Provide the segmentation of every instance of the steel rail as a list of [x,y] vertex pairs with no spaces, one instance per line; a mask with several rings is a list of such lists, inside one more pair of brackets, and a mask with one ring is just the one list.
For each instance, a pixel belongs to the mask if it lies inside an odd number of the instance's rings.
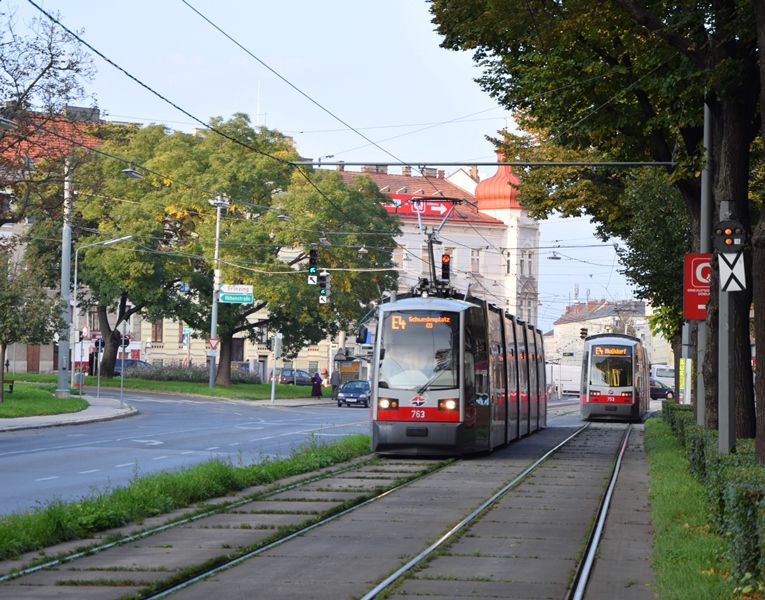
[[441,466],[423,473],[360,503],[333,515],[320,519],[285,536],[228,560],[217,566],[207,569],[196,575],[153,594],[141,596],[142,600],[153,600],[167,597],[167,596],[244,562],[266,551],[279,546],[310,531],[373,503],[438,471],[460,461],[446,460]]
[[60,565],[122,545],[189,523],[237,508],[252,501],[264,499],[274,495],[357,469],[372,462],[364,460],[362,463],[340,469],[329,471],[322,475],[301,480],[292,484],[253,494],[239,500],[228,503],[223,503],[208,511],[139,532],[109,543],[103,544],[34,566],[9,573],[0,577],[0,583],[4,583],[48,568]]
[[581,561],[574,578],[568,600],[582,600],[595,559],[607,516],[616,482],[618,477],[623,456],[625,452],[632,428],[630,423],[625,433],[621,447],[616,459],[607,490],[600,505],[596,525],[593,529],[587,544],[585,561]]
[[590,426],[588,422],[567,438],[554,447],[537,460],[514,479],[489,498],[464,519],[439,539],[383,581],[360,599],[363,600],[371,600],[375,598],[389,586],[408,571],[450,539],[472,521],[485,510],[500,499],[504,494],[517,485],[553,454]]

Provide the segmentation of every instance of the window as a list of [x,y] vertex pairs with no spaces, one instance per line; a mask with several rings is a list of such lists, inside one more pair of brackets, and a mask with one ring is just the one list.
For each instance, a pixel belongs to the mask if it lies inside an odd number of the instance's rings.
[[163,342],[163,323],[162,318],[152,323],[152,342]]
[[97,332],[101,330],[100,325],[97,306],[91,306],[88,310],[88,325],[91,332]]
[[520,254],[520,261],[519,274],[521,275],[525,275],[525,251],[521,251]]
[[309,361],[308,368],[308,370],[312,373],[318,371],[318,361]]
[[401,246],[395,246],[392,256],[394,265],[399,269],[403,267],[404,253],[404,248]]
[[471,249],[471,272],[475,274],[480,274],[480,270],[481,264],[480,265],[481,253],[481,249]]
[[528,274],[531,278],[533,275],[533,268],[532,270],[533,260],[532,262],[533,252],[529,250],[528,255]]
[[512,271],[512,253],[507,251],[506,256],[506,275],[510,275]]
[[180,322],[179,325],[178,339],[178,343],[181,344],[183,343],[183,322]]

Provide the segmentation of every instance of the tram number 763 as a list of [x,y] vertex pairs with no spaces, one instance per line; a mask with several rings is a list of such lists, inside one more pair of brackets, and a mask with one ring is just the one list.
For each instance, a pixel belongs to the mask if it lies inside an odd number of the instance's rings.
[[424,410],[420,410],[412,409],[411,416],[412,419],[423,419],[427,416]]

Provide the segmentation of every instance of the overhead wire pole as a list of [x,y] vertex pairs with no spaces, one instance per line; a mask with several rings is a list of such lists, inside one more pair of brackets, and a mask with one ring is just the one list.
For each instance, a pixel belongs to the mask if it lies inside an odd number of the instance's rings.
[[[211,321],[211,340],[217,339],[218,303],[218,297],[220,292],[221,282],[221,275],[219,258],[220,240],[221,208],[228,208],[230,204],[221,193],[216,198],[209,200],[211,204],[216,207],[216,232],[214,256],[214,272],[212,298]],[[214,389],[216,374],[216,363],[215,356],[210,356],[209,387]]]
[[58,369],[56,397],[61,398],[70,398],[68,382],[70,342],[71,308],[70,285],[71,239],[72,185],[72,168],[70,159],[66,159],[64,177],[64,217],[62,231],[61,286],[62,316],[65,326],[59,331],[58,356]]
[[[709,255],[712,251],[711,233],[712,229],[712,211],[713,205],[712,198],[711,175],[713,158],[712,153],[712,114],[709,106],[705,101],[704,108],[703,140],[706,156],[701,176],[700,252]],[[706,320],[700,320],[697,327],[696,396],[696,411],[697,425],[705,427],[705,388],[703,376],[703,367],[705,359],[707,342],[707,325]]]

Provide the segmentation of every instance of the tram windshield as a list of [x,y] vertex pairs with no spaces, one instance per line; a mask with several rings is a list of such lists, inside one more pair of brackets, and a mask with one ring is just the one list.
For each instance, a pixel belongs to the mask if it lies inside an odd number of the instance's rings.
[[454,312],[432,311],[413,311],[409,312],[384,312],[381,342],[381,357],[378,379],[379,387],[406,390],[416,390],[419,394],[427,390],[444,390],[458,387],[459,377],[459,314]]
[[613,387],[629,387],[633,385],[632,377],[633,371],[631,347],[623,346],[593,346],[591,354],[590,385]]

